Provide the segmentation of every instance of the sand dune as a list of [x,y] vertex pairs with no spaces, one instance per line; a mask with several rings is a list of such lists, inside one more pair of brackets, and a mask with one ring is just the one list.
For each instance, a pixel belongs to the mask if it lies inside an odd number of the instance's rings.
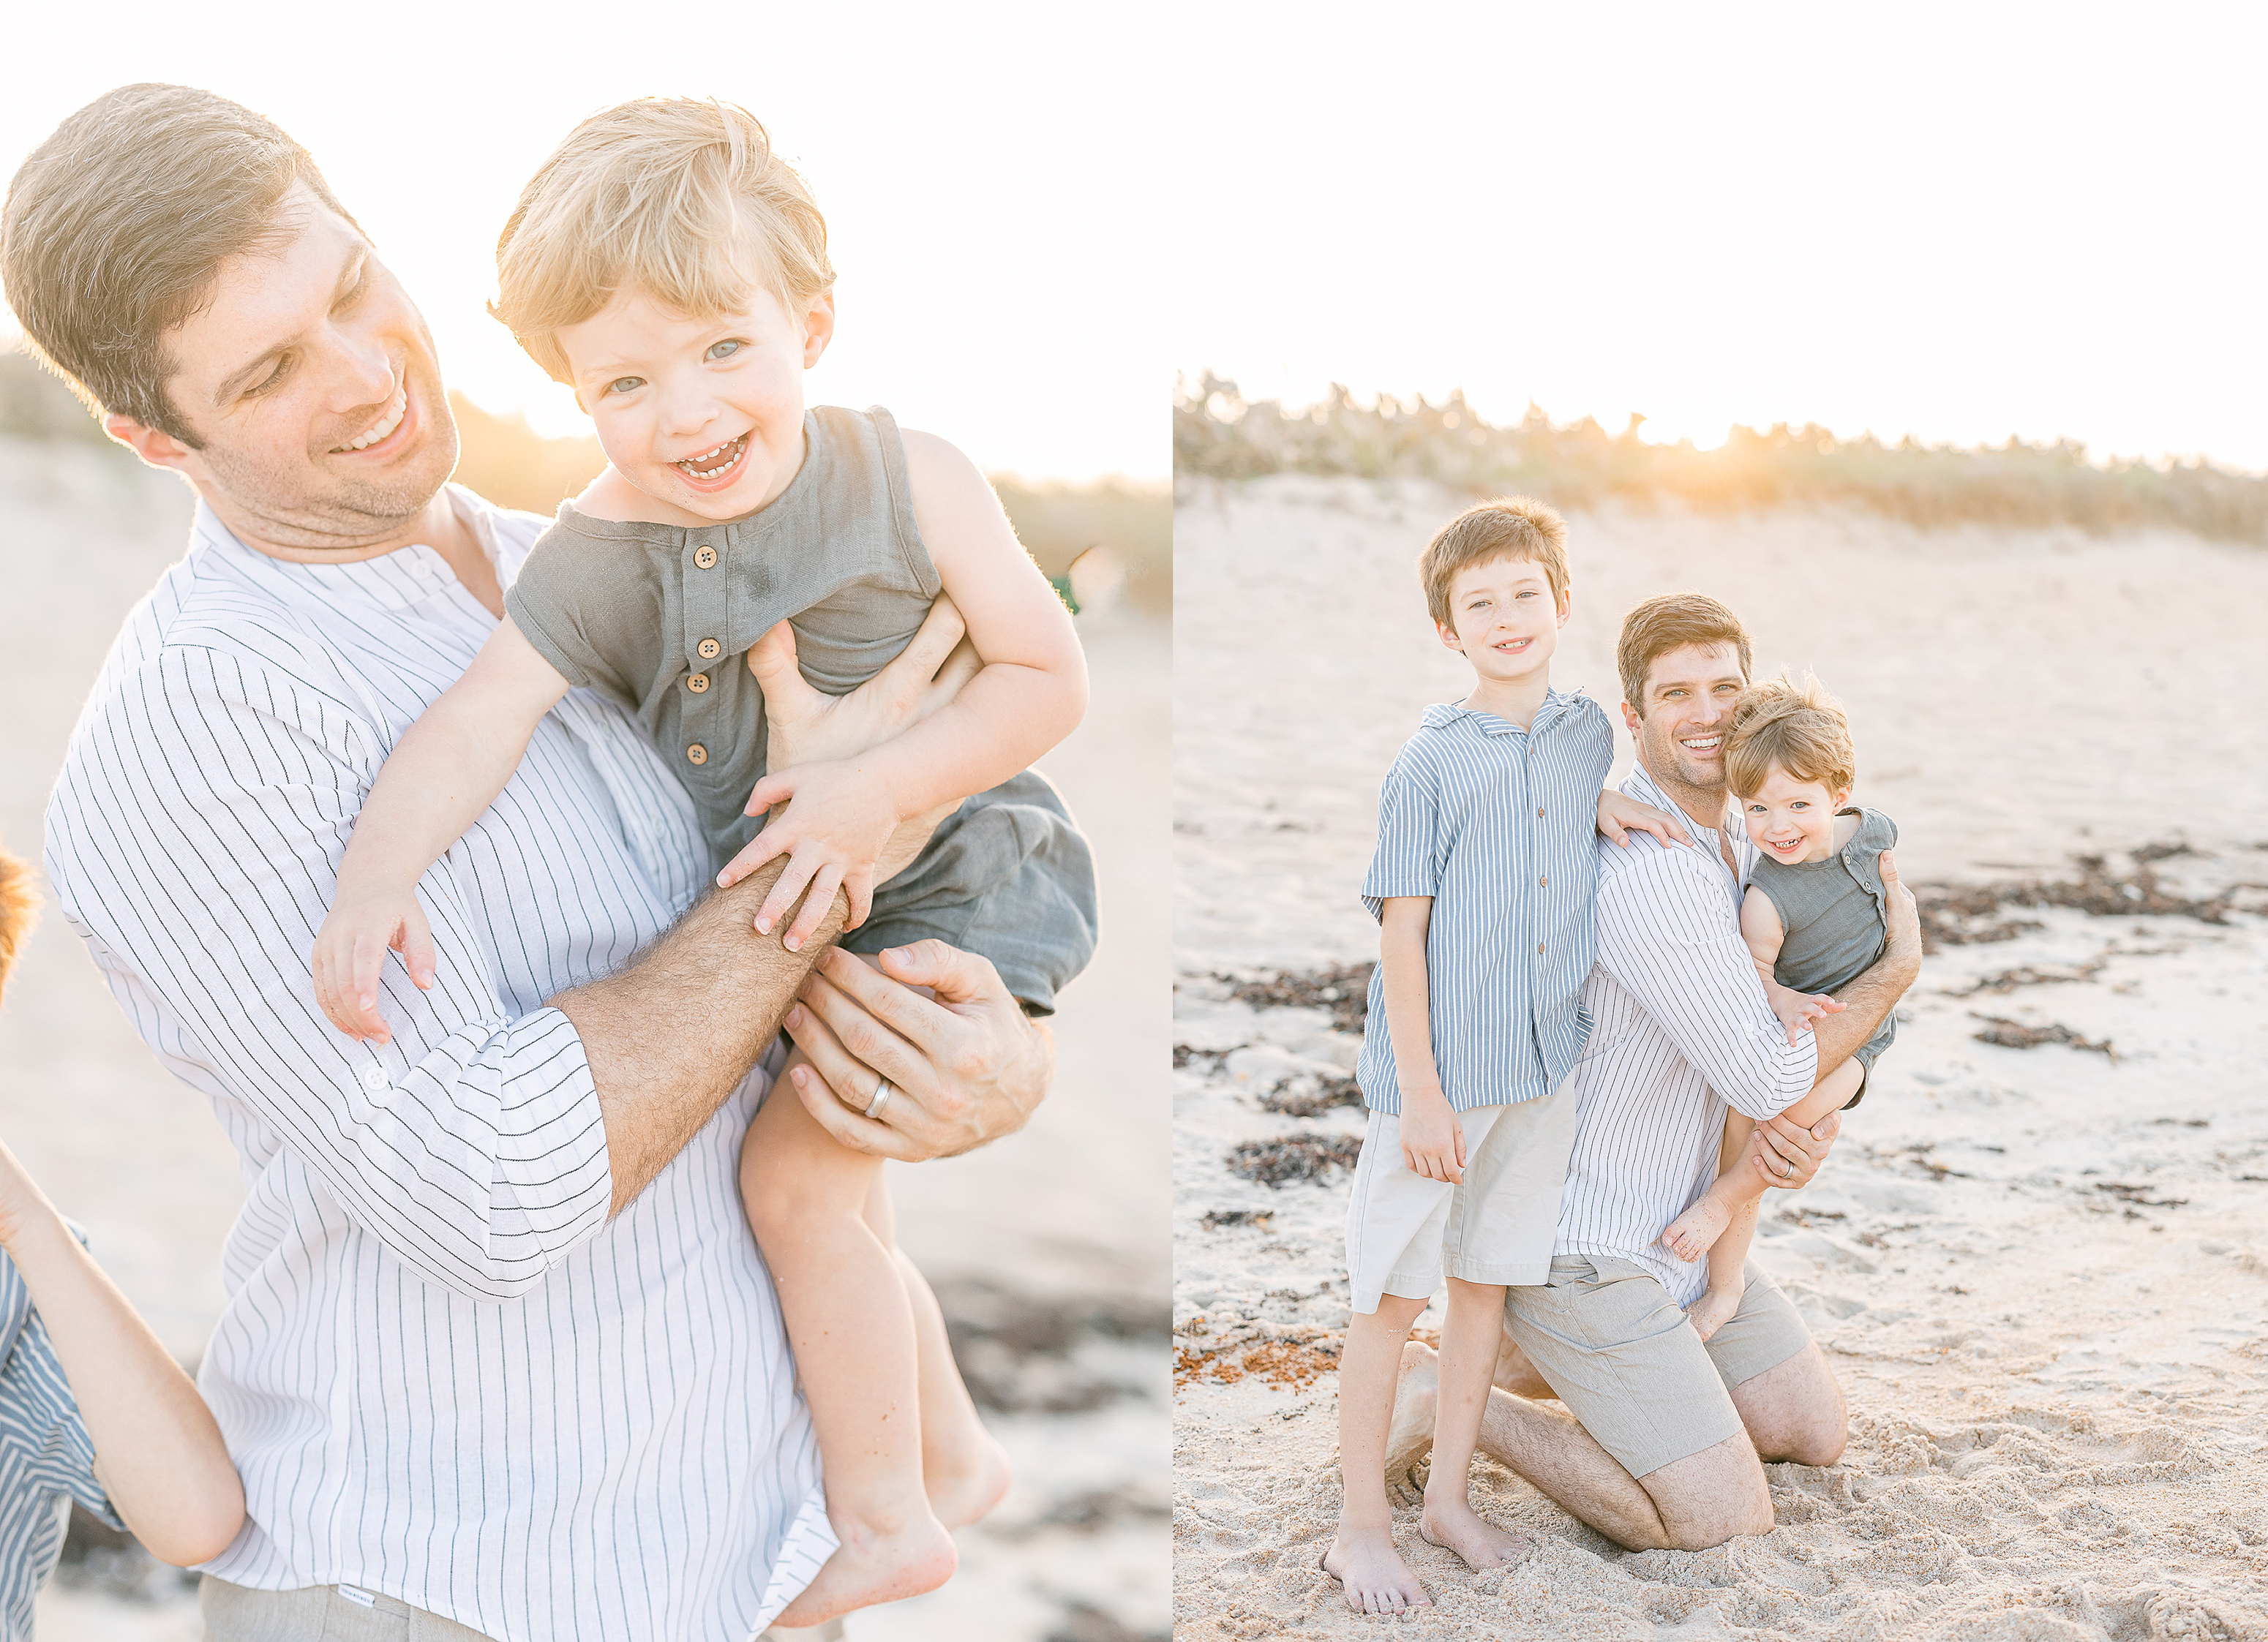
[[[2172,537],[1921,535],[1872,520],[1785,515],[1745,520],[1619,512],[1572,521],[1577,606],[1555,675],[1611,704],[1615,624],[1645,593],[1693,587],[1727,599],[1756,631],[1762,666],[1812,665],[1850,707],[1859,741],[1861,798],[1898,817],[1908,876],[1969,882],[2073,874],[2073,853],[2106,853],[2105,875],[2132,880],[2134,847],[2183,840],[2194,851],[2150,863],[2176,898],[2230,902],[2223,921],[2014,907],[1997,914],[2038,924],[2007,942],[1944,947],[1905,1002],[1900,1041],[1819,1184],[1768,1205],[1756,1255],[1797,1299],[1848,1393],[1853,1440],[1836,1468],[1771,1467],[1777,1529],[1706,1553],[1624,1553],[1493,1464],[1479,1468],[1482,1509],[1540,1545],[1521,1568],[1480,1578],[1417,1539],[1412,1508],[1396,1531],[1438,1606],[1397,1625],[1409,1637],[2220,1638],[2268,1632],[2268,918],[2267,744],[2242,704],[2268,621],[2268,554]],[[1231,1172],[1234,1147],[1292,1136],[1353,1137],[1359,1111],[1278,1112],[1332,1099],[1357,1045],[1322,1008],[1256,1008],[1231,995],[1233,979],[1368,960],[1376,938],[1354,895],[1371,849],[1377,779],[1425,702],[1462,693],[1460,663],[1432,648],[1410,564],[1428,532],[1462,502],[1429,487],[1278,479],[1182,495],[1177,512],[1176,1319],[1175,1635],[1191,1638],[1335,1636],[1368,1630],[1314,1567],[1338,1508],[1331,1359],[1347,1316],[1339,1259],[1345,1174],[1270,1187]],[[1983,1016],[2069,1033],[2113,1052],[1979,1043]]]

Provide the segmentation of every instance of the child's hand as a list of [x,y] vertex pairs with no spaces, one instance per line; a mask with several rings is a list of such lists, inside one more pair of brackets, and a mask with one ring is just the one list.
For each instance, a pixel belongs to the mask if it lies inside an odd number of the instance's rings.
[[845,929],[858,927],[871,912],[875,863],[902,819],[883,785],[855,760],[805,764],[764,777],[753,790],[745,813],[757,815],[784,803],[786,807],[718,874],[718,884],[726,889],[773,859],[785,854],[789,862],[755,916],[756,931],[766,935],[802,896],[805,903],[782,942],[789,950],[798,950],[825,918],[838,889],[847,891],[850,906]]
[[1653,834],[1663,848],[1691,843],[1690,835],[1680,819],[1610,788],[1602,791],[1597,806],[1596,831],[1622,847],[1628,847],[1630,832],[1641,831]]
[[1405,1095],[1399,1131],[1405,1164],[1417,1175],[1450,1184],[1461,1183],[1466,1159],[1465,1135],[1461,1123],[1443,1096],[1437,1091],[1429,1096]]
[[1812,1021],[1845,1010],[1847,1006],[1827,994],[1805,994],[1773,982],[1765,983],[1767,1000],[1775,1015],[1786,1030],[1789,1045],[1795,1045],[1801,1033],[1810,1030]]
[[391,1032],[376,1008],[379,981],[388,949],[401,952],[411,980],[422,989],[430,988],[435,978],[435,950],[430,927],[413,886],[377,891],[351,891],[335,900],[316,939],[313,952],[313,979],[318,1000],[333,1025],[350,1037],[387,1043]]

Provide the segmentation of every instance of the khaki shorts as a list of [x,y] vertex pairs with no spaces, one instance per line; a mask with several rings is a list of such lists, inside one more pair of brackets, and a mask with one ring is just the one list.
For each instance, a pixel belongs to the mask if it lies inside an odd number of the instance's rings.
[[1446,1275],[1477,1284],[1540,1284],[1546,1279],[1576,1121],[1572,1092],[1564,1091],[1515,1104],[1480,1107],[1460,1114],[1467,1142],[1463,1183],[1454,1185],[1414,1174],[1402,1159],[1398,1116],[1372,1111],[1353,1182],[1345,1236],[1352,1310],[1374,1314],[1384,1294],[1425,1300],[1438,1292]]
[[1705,1344],[1656,1277],[1635,1264],[1609,1257],[1572,1255],[1552,1259],[1547,1285],[1513,1288],[1506,1298],[1506,1330],[1580,1423],[1635,1479],[1724,1441],[1745,1429],[1729,1390],[1791,1359],[1812,1340],[1793,1304],[1762,1270],[1750,1263],[1740,1308]]
[[200,1604],[207,1642],[488,1642],[484,1635],[447,1618],[411,1608],[391,1596],[337,1585],[273,1591],[240,1587],[208,1574],[201,1579]]

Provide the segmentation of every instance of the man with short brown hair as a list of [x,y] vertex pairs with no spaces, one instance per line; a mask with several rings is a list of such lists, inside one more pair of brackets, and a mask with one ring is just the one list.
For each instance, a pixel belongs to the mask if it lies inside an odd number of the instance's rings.
[[[27,334],[144,460],[183,474],[200,498],[189,552],[129,617],[74,736],[48,815],[48,872],[113,989],[170,1068],[208,1096],[243,1157],[250,1198],[224,1256],[229,1301],[200,1375],[244,1479],[251,1522],[207,1575],[209,1637],[386,1635],[536,1642],[563,1635],[745,1642],[806,1585],[832,1549],[814,1448],[771,1288],[733,1191],[740,1146],[783,1023],[820,1074],[801,1097],[846,1144],[910,1161],[964,1150],[1018,1127],[1047,1089],[1053,1049],[983,957],[926,941],[866,965],[831,948],[843,908],[797,953],[750,927],[777,868],[696,903],[710,867],[689,801],[626,711],[578,691],[544,718],[504,793],[421,883],[439,968],[430,990],[389,974],[387,1040],[360,1044],[331,1030],[314,1004],[310,951],[360,803],[393,742],[460,672],[494,627],[506,586],[543,524],[446,485],[458,447],[430,332],[301,148],[262,117],[203,91],[144,84],[111,92],[73,116],[25,163],[0,214],[0,267]],[[765,680],[775,766],[871,747],[965,678],[948,619],[938,618],[868,689],[832,700],[793,676]],[[939,1472],[998,1462],[969,1415],[970,1452],[937,1454]],[[925,1359],[948,1350],[925,1287],[914,1296]],[[922,840],[909,828],[890,847],[901,865]]]

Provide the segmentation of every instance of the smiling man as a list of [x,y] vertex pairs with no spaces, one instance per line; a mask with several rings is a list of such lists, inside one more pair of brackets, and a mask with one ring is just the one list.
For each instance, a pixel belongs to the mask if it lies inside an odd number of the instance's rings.
[[[1705,1289],[1705,1264],[1677,1260],[1660,1237],[1715,1177],[1727,1103],[1758,1122],[1746,1160],[1776,1186],[1802,1185],[1822,1161],[1837,1127],[1832,1117],[1808,1133],[1777,1117],[1865,1043],[1918,972],[1921,941],[1912,898],[1882,857],[1891,907],[1885,956],[1840,994],[1845,1009],[1820,1019],[1793,1045],[1771,1010],[1737,925],[1739,896],[1756,852],[1728,812],[1723,743],[1751,663],[1750,639],[1729,609],[1699,594],[1650,598],[1625,618],[1616,654],[1638,764],[1621,788],[1627,796],[1684,814],[1694,841],[1668,849],[1599,849],[1595,961],[1583,995],[1594,1023],[1587,1052],[1571,1075],[1577,1123],[1547,1283],[1509,1288],[1505,1319],[1527,1390],[1557,1396],[1573,1419],[1499,1390],[1491,1395],[1478,1445],[1598,1530],[1627,1547],[1699,1549],[1771,1528],[1772,1510],[1761,1461],[1832,1464],[1845,1441],[1845,1405],[1827,1363],[1785,1294],[1753,1264],[1738,1312],[1704,1343],[1683,1314]],[[1422,1345],[1410,1347],[1395,1423],[1406,1443],[1430,1421],[1433,1365]]]
[[[430,990],[388,980],[385,1037],[359,1043],[329,1028],[314,1000],[310,951],[361,803],[394,742],[472,661],[542,522],[445,486],[459,449],[427,327],[301,148],[266,120],[207,92],[144,84],[112,92],[69,119],[18,172],[0,220],[0,269],[24,329],[144,460],[183,474],[200,499],[188,553],[129,616],[77,729],[48,813],[48,865],[63,907],[145,1039],[211,1103],[241,1155],[249,1199],[224,1252],[228,1301],[199,1375],[245,1482],[248,1526],[206,1572],[207,1636],[745,1640],[803,1587],[832,1550],[814,1447],[772,1290],[734,1191],[740,1147],[782,1023],[819,1071],[801,1097],[838,1140],[906,1160],[962,1151],[1018,1127],[1046,1091],[1053,1051],[988,960],[933,942],[880,955],[880,972],[831,948],[842,907],[795,953],[751,927],[777,866],[696,904],[712,865],[690,801],[626,710],[578,690],[543,718],[504,793],[421,883],[437,959]],[[836,700],[788,672],[763,681],[775,766],[862,751],[952,693],[955,629],[938,619],[870,686]],[[935,1304],[903,1260],[924,1354],[924,1478],[934,1491],[998,1462],[955,1381]],[[1083,851],[1050,864],[1049,927],[1073,971],[1091,948],[1092,881]],[[866,1106],[880,1077],[899,1096],[870,1122],[831,1091]],[[903,865],[924,835],[906,828],[884,858]]]

